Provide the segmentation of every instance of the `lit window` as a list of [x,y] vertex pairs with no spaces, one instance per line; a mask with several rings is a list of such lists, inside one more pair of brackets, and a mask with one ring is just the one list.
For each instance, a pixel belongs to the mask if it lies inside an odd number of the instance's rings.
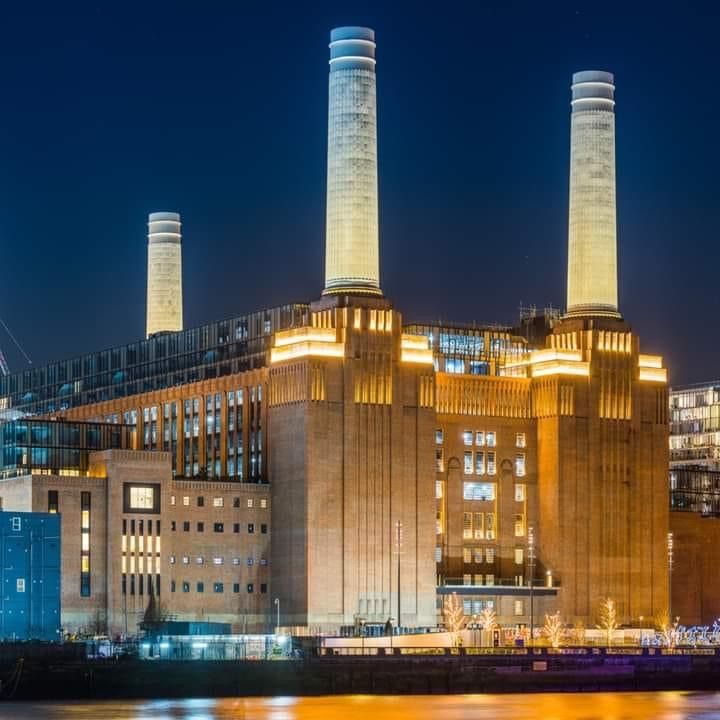
[[173,555],[171,555],[169,559],[170,564],[175,564],[176,562],[176,557]]
[[463,374],[465,371],[465,364],[463,359],[457,358],[446,358],[445,363],[445,372],[451,374]]
[[435,551],[435,561],[439,563],[440,562],[442,561],[442,547],[440,546],[436,546]]
[[81,550],[84,551],[89,551],[89,533],[82,533],[81,536]]
[[496,475],[496,453],[493,451],[487,451],[487,475]]
[[525,433],[516,433],[516,447],[519,448],[525,448],[526,446],[526,437]]
[[443,448],[436,448],[435,454],[436,460],[436,472],[444,472],[444,455]]
[[223,507],[224,505],[224,499],[221,497],[215,497],[213,500],[213,507]]
[[485,475],[485,459],[484,452],[475,452],[475,473],[478,475]]
[[468,512],[463,512],[463,539],[472,539],[472,513]]
[[240,565],[240,558],[238,557],[234,557],[233,560],[233,565]]
[[223,558],[221,557],[214,557],[213,560],[213,564],[216,565],[222,565],[223,563]]
[[190,502],[190,500],[189,496],[183,496],[183,506],[189,506]]
[[473,556],[475,564],[476,563],[482,563],[483,559],[483,549],[481,548],[475,548],[474,551]]
[[472,561],[471,549],[469,548],[463,548],[463,562],[466,563],[471,563]]
[[470,451],[466,451],[464,454],[464,474],[473,474],[473,453]]
[[523,600],[515,600],[514,603],[514,615],[517,616],[522,616],[524,613]]
[[526,473],[525,453],[517,453],[515,460],[515,473],[517,477],[524,477]]
[[514,553],[515,564],[520,565],[524,564],[524,550],[521,548],[515,548]]
[[25,591],[25,579],[23,578],[17,578],[16,581],[16,592],[20,593],[24,593]]
[[201,555],[196,558],[196,562],[199,566],[200,565],[204,564],[204,559]]
[[495,447],[496,445],[496,434],[493,430],[492,432],[487,432],[486,435],[486,443],[488,447]]
[[477,431],[475,434],[475,444],[478,446],[483,446],[485,443],[485,433],[482,431]]
[[176,496],[171,494],[170,501],[171,506],[175,506],[176,504]]
[[524,515],[520,514],[514,515],[514,533],[515,537],[523,537],[525,534],[525,520]]
[[267,507],[267,499],[263,498],[261,499],[260,500],[260,506],[262,509],[266,509]]
[[183,564],[188,565],[190,561],[188,556],[183,556],[182,560]]
[[524,502],[526,498],[526,488],[525,484],[515,484],[515,501],[520,502]]
[[252,508],[253,506],[253,498],[248,498],[247,501],[247,506],[248,508]]
[[468,573],[464,574],[463,575],[463,585],[472,585],[472,575]]
[[468,500],[491,501],[495,499],[495,483],[479,482],[463,482],[463,496],[464,500]]
[[495,513],[486,513],[485,523],[486,535],[486,539],[491,540],[495,539]]
[[494,574],[487,574],[485,578],[485,585],[488,586],[494,586],[495,582],[494,581]]
[[130,509],[143,510],[152,510],[154,505],[154,489],[149,487],[142,487],[130,486],[130,501],[129,505]]
[[473,513],[473,539],[484,539],[484,517],[483,513]]
[[436,481],[435,486],[435,495],[436,499],[442,499],[443,495],[443,482],[441,481]]
[[485,551],[486,562],[489,563],[494,563],[495,561],[495,549],[493,548],[486,548]]
[[436,444],[440,445],[443,444],[443,430],[441,429],[436,429],[435,434],[435,440]]
[[468,430],[464,430],[466,431],[463,431],[463,441],[464,445],[469,446],[473,445],[473,435],[472,431]]

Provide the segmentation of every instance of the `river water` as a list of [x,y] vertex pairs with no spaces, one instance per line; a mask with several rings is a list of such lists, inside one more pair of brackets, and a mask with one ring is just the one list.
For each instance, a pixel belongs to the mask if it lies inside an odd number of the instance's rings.
[[11,720],[59,720],[361,720],[650,720],[720,720],[720,694],[707,693],[660,692],[656,693],[617,693],[415,696],[341,696],[306,698],[242,698],[210,700],[193,699],[183,700],[33,703],[0,703],[0,718]]

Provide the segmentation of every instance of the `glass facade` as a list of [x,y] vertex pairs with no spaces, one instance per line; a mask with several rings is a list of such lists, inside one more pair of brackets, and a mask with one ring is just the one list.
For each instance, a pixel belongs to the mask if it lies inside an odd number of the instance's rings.
[[12,409],[31,414],[59,412],[71,408],[237,373],[266,365],[272,337],[274,331],[308,325],[309,306],[305,304],[291,304],[249,314],[175,333],[156,336],[136,342],[0,377],[0,411]]
[[708,383],[674,388],[670,392],[670,453],[671,467],[684,463],[720,470],[720,383]]
[[707,468],[690,466],[681,468],[675,468],[670,471],[670,507],[672,511],[694,512],[709,517],[720,517],[720,471],[705,469]]
[[43,420],[26,418],[0,423],[0,479],[31,474],[58,474],[85,475],[88,470],[90,452],[109,449],[134,449],[134,434],[132,428],[124,425],[112,424]]
[[510,328],[499,326],[479,326],[445,325],[437,323],[416,324],[404,326],[404,332],[427,337],[433,352],[436,371],[461,374],[482,375],[500,375],[500,370],[506,363],[520,359],[527,350],[527,344],[524,338],[512,334]]

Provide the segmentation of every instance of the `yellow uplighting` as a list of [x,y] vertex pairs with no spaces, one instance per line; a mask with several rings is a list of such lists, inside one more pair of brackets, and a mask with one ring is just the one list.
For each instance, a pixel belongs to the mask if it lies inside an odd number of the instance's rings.
[[589,362],[564,362],[558,361],[544,363],[537,365],[531,366],[531,374],[532,378],[553,375],[560,375],[589,376]]
[[641,367],[639,371],[639,380],[644,381],[667,383],[667,369],[655,367]]
[[662,356],[652,355],[648,355],[640,354],[638,360],[638,368],[645,368],[662,369]]
[[328,343],[309,341],[304,341],[282,347],[276,347],[271,350],[271,363],[275,363],[283,361],[307,356],[326,357],[335,357],[342,358],[344,355],[344,347],[343,343]]
[[303,327],[277,332],[274,339],[274,347],[279,348],[303,342],[308,342],[335,343],[336,339],[336,331],[331,328],[309,327]]
[[401,339],[401,361],[406,362],[433,365],[433,355],[429,345],[429,341],[427,337],[420,335],[402,334]]

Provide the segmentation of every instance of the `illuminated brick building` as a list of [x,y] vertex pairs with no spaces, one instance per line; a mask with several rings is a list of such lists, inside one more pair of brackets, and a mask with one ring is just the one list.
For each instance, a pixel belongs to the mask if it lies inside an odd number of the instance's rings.
[[[251,612],[271,618],[271,599],[279,599],[282,625],[331,630],[363,621],[384,623],[389,617],[405,626],[434,626],[443,595],[458,592],[469,616],[492,604],[503,623],[538,623],[541,614],[557,607],[566,620],[594,624],[600,599],[615,598],[622,623],[657,614],[668,602],[667,387],[661,357],[640,354],[639,340],[618,311],[615,251],[614,114],[612,75],[581,72],[574,77],[568,314],[529,341],[509,328],[403,323],[401,314],[381,293],[378,260],[375,74],[375,35],[367,28],[339,28],[331,36],[326,283],[321,299],[159,337],[0,380],[0,402],[11,408],[135,427],[138,450],[167,452],[168,488],[160,500],[185,523],[177,503],[183,492],[230,498],[252,489],[270,505],[268,586]],[[170,574],[176,584],[161,590],[171,612],[189,612],[194,591],[178,592],[181,574]],[[238,599],[226,594],[205,612],[209,619],[238,612]],[[226,555],[240,556],[246,539],[225,533]],[[597,165],[604,182],[591,183],[579,170]],[[205,524],[222,515],[221,506],[206,509]],[[125,593],[133,574],[126,563]]]

